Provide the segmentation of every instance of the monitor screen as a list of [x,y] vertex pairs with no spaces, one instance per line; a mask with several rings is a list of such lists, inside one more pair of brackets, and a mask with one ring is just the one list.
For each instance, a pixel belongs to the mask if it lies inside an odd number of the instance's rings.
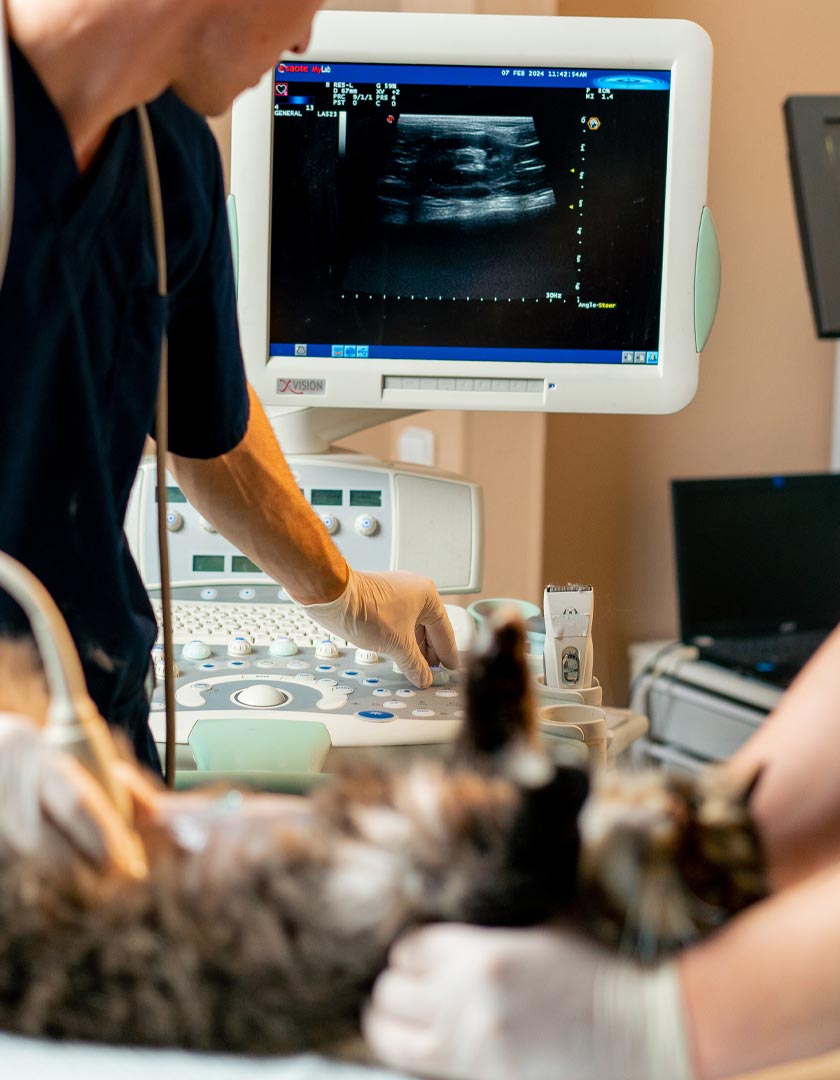
[[666,412],[682,407],[694,396],[702,328],[695,297],[710,294],[700,261],[707,172],[712,48],[701,28],[683,21],[321,12],[307,54],[282,59],[233,109],[232,189],[238,203],[240,250],[240,312],[248,375],[264,404],[406,409],[459,408],[611,412]]
[[685,642],[699,635],[722,636],[771,633],[786,629],[827,629],[840,621],[840,474],[797,475],[673,481],[672,490],[681,632]]
[[271,356],[459,360],[491,366],[499,361],[609,364],[658,362],[671,72],[543,69],[304,62],[278,65],[273,106],[270,348]]

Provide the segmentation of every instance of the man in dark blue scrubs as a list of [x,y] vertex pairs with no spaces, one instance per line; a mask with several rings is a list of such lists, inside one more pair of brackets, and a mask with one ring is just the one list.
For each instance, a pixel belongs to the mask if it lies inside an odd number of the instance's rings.
[[[144,684],[157,626],[122,531],[127,502],[147,433],[152,432],[163,327],[170,340],[170,448],[177,481],[201,512],[331,630],[392,656],[411,680],[424,687],[432,682],[428,662],[458,663],[451,628],[432,583],[407,575],[365,575],[350,570],[300,493],[260,407],[245,381],[236,320],[234,286],[219,157],[201,113],[217,113],[275,62],[282,50],[305,45],[316,4],[309,0],[156,0],[7,0],[17,138],[16,197],[10,253],[0,299],[0,545],[37,574],[60,605],[77,644],[92,696],[107,721],[126,730],[141,761],[160,768],[148,727]],[[170,295],[166,303],[157,296],[154,245],[135,105],[147,102],[159,158],[166,224]],[[26,625],[12,601],[0,594],[0,624],[14,632]]]

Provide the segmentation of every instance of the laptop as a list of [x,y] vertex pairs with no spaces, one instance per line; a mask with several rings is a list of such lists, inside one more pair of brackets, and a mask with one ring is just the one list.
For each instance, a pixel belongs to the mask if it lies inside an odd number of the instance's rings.
[[672,499],[681,641],[698,647],[700,658],[785,688],[840,621],[840,474],[822,474],[672,481]]

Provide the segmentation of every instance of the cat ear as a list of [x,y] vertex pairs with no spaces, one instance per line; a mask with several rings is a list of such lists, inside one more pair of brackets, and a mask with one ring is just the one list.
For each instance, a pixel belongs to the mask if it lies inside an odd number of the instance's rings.
[[524,625],[514,609],[506,609],[486,625],[486,639],[469,666],[467,677],[467,699],[466,716],[457,745],[458,751],[463,755],[490,759],[509,748],[524,744],[536,745],[537,728],[531,693],[531,678],[525,658],[526,640]]

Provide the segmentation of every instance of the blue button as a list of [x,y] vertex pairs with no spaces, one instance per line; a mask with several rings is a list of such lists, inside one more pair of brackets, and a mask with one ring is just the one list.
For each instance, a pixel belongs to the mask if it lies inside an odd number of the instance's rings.
[[361,673],[356,670],[347,670],[342,672],[343,676],[350,678],[356,677]]
[[391,712],[376,710],[362,710],[357,715],[362,719],[374,722],[386,722],[395,718],[395,714]]
[[773,662],[760,662],[755,665],[755,669],[759,672],[764,673],[769,673],[774,671],[776,666]]
[[363,680],[363,685],[372,686],[377,686],[381,684],[382,680],[377,678],[371,677]]
[[199,670],[214,670],[218,667],[215,663],[209,662],[198,665]]

